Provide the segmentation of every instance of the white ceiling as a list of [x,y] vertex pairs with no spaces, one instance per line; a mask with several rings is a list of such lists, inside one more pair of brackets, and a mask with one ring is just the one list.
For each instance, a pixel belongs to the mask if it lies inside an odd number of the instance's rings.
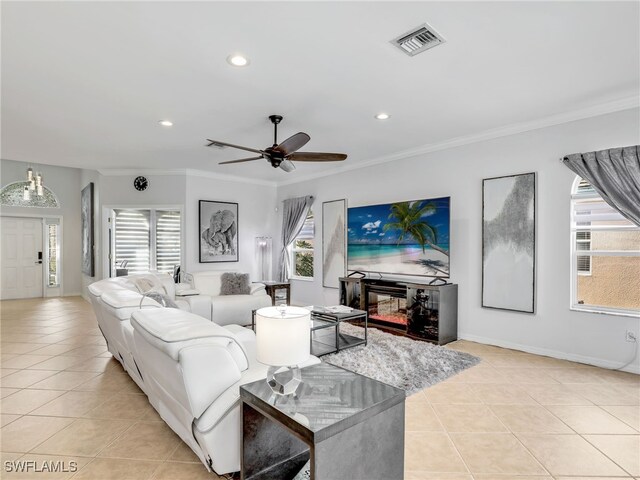
[[[216,162],[249,156],[240,151],[204,148],[206,137],[263,149],[271,144],[272,131],[266,115],[284,114],[280,139],[302,130],[313,138],[304,150],[349,153],[345,166],[509,125],[531,121],[638,95],[640,80],[639,2],[374,2],[312,3],[96,2],[2,2],[2,158],[83,168],[196,169],[279,182],[333,169],[341,164],[300,164],[293,174],[271,168],[265,161],[222,167]],[[447,39],[447,43],[410,59],[389,44],[389,40],[426,21]],[[232,68],[225,59],[232,52],[244,52],[252,61],[248,68]],[[381,110],[393,116],[384,123],[373,118]],[[157,125],[160,118],[174,121],[172,129]]]

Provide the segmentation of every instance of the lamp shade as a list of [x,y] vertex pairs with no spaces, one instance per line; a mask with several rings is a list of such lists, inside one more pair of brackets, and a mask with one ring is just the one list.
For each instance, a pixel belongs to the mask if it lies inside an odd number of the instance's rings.
[[257,361],[268,365],[281,367],[297,365],[308,359],[310,354],[310,332],[311,325],[310,312],[304,308],[294,307],[268,307],[257,310],[256,319]]

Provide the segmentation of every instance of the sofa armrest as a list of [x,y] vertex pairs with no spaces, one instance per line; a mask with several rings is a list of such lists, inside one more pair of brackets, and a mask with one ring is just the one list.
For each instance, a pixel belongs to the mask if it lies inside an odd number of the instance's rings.
[[232,356],[225,348],[208,345],[198,345],[185,348],[180,351],[180,360],[185,388],[188,396],[192,415],[197,418],[226,390],[241,378],[241,372]]
[[212,300],[210,295],[199,295],[189,296],[183,297],[179,297],[181,301],[187,303],[189,307],[189,311],[208,320],[212,320],[212,310],[211,306]]
[[259,294],[257,295],[266,294],[266,289],[264,284],[262,283],[252,283],[250,286],[250,294],[252,295]]
[[224,325],[224,328],[232,332],[241,344],[244,349],[248,359],[250,367],[256,362],[257,345],[256,347],[256,336],[254,331],[248,328],[235,324]]
[[259,292],[253,295],[229,295],[212,297],[211,310],[211,321],[222,326],[231,324],[244,325],[250,325],[252,321],[252,310],[256,310],[264,307],[271,306],[271,296],[264,294],[260,294]]

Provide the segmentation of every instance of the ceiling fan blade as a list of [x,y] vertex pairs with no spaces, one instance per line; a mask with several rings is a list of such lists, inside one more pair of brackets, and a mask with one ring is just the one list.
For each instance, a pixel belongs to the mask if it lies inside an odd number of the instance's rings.
[[219,165],[228,164],[240,163],[245,162],[257,160],[264,158],[261,156],[257,156],[259,157],[253,157],[240,159],[229,161],[219,162]]
[[333,153],[311,152],[298,152],[287,156],[287,159],[293,161],[323,162],[338,161],[342,161],[347,158],[347,154]]
[[282,153],[284,156],[288,156],[302,147],[310,141],[310,136],[303,132],[299,132],[288,138],[275,147],[274,146],[274,151]]
[[279,167],[286,172],[290,172],[296,169],[295,165],[290,161],[285,159],[280,163]]
[[261,150],[255,149],[228,143],[209,139],[206,140],[210,143],[206,146],[215,146],[213,145],[220,147],[230,147],[247,151],[259,154],[265,153]]

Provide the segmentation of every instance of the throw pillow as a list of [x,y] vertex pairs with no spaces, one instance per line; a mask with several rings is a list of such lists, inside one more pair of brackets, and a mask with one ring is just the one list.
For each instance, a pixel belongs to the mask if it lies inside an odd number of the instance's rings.
[[140,277],[136,278],[130,278],[130,280],[135,286],[140,293],[146,293],[152,291],[160,292],[161,293],[165,293],[164,289],[160,283],[155,279],[151,277]]
[[227,272],[222,274],[221,279],[221,288],[220,295],[235,295],[244,294],[242,295],[250,294],[250,287],[249,274]]
[[167,308],[174,308],[179,309],[178,305],[167,295],[156,291],[150,291],[146,293],[145,292],[145,296],[157,302],[161,305]]

